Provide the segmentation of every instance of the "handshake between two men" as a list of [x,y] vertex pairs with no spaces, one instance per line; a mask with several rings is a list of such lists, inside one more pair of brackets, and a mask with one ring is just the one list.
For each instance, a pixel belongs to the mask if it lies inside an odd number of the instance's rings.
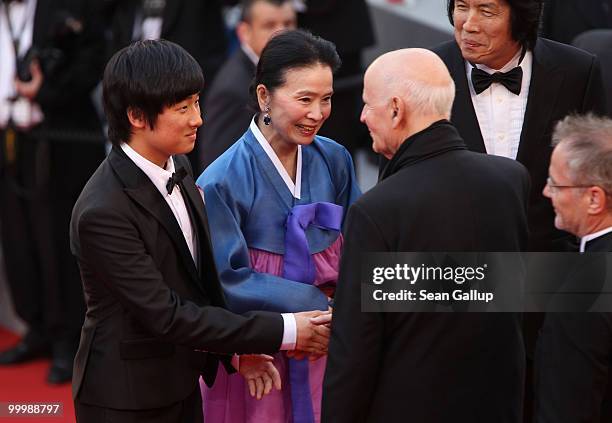
[[[312,311],[295,313],[296,331],[296,338],[295,349],[289,350],[285,353],[288,358],[299,360],[306,359],[313,361],[318,359],[327,354],[329,341],[332,312],[331,308],[327,311]],[[250,395],[258,399],[270,393],[273,387],[278,390],[282,389],[280,373],[274,364],[275,358],[265,354],[256,354],[252,355],[239,355],[237,370],[244,378],[248,385]]]

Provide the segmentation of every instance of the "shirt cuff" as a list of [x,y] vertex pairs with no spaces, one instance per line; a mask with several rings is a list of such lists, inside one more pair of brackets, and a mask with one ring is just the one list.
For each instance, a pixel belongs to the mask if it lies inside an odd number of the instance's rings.
[[297,332],[297,327],[295,318],[292,313],[282,313],[281,315],[283,319],[284,326],[282,342],[280,350],[291,350],[295,349],[296,344]]

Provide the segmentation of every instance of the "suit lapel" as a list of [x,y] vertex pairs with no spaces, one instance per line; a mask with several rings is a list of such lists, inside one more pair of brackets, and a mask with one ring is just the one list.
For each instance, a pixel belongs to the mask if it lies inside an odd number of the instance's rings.
[[470,150],[483,153],[487,153],[470,94],[465,67],[465,62],[457,45],[453,43],[450,60],[448,64],[450,73],[453,77],[456,88],[456,97],[453,104],[451,120],[458,130]]
[[206,237],[209,237],[209,231],[207,218],[205,209],[200,192],[196,188],[195,182],[190,174],[185,176],[183,186],[184,192],[186,193],[187,199],[190,202],[198,220],[198,222],[201,226]]
[[[214,259],[212,246],[210,242],[210,238],[207,215],[203,201],[200,193],[191,174],[187,174],[181,184],[182,189],[185,194],[185,200],[193,212],[195,221],[191,223],[202,230],[198,232],[199,259],[200,263],[199,270],[200,276],[198,279],[198,285],[200,289],[205,290],[215,305],[219,305],[227,304],[218,281],[218,275]],[[179,158],[175,157],[176,163],[180,163],[180,160],[187,160],[183,157]],[[210,289],[204,288],[206,283]]]
[[123,152],[120,148],[114,147],[109,156],[109,160],[112,166],[124,185],[126,194],[142,207],[145,211],[153,215],[156,219],[166,231],[174,244],[184,264],[193,280],[201,291],[202,289],[198,272],[182,232],[174,215],[165,201],[157,189],[149,179]]
[[590,252],[612,252],[612,231],[606,234],[592,240],[586,243],[585,251]]
[[561,72],[555,69],[555,65],[550,62],[548,49],[539,39],[533,53],[533,60],[532,73],[527,103],[517,156],[518,161],[525,163],[541,148],[540,144],[549,141],[549,137],[544,136],[548,128],[564,76]]

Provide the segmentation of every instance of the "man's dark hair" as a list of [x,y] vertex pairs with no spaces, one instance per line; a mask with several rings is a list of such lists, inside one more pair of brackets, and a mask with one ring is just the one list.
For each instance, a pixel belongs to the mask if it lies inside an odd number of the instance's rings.
[[[511,30],[512,38],[523,46],[530,50],[534,48],[538,34],[543,7],[544,0],[501,0],[506,2],[510,6],[511,12]],[[453,15],[455,4],[455,0],[447,0],[447,12],[450,23],[454,26]]]
[[189,53],[177,44],[164,40],[149,40],[136,42],[116,53],[109,61],[105,69],[103,80],[103,103],[109,127],[108,136],[113,145],[129,141],[131,134],[131,126],[127,114],[128,108],[140,113],[153,130],[157,119],[163,108],[177,103],[192,95],[199,93],[204,85],[204,77],[200,66]]
[[241,16],[240,20],[244,22],[250,22],[252,18],[252,10],[254,5],[259,2],[263,2],[271,4],[279,7],[292,0],[242,0],[240,4]]
[[319,64],[330,67],[332,74],[336,72],[342,63],[333,43],[300,29],[284,31],[270,39],[263,50],[257,66],[256,74],[250,88],[252,106],[259,110],[257,99],[256,87],[261,83],[272,93],[277,88],[284,84],[286,72],[291,69],[309,67]]

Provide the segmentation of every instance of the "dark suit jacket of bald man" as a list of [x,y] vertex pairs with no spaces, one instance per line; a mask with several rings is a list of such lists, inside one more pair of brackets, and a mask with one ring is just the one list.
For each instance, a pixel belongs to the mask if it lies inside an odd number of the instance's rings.
[[350,207],[345,228],[345,241],[336,296],[328,359],[323,388],[322,423],[402,423],[408,421],[432,423],[464,422],[479,423],[518,423],[522,421],[524,352],[519,313],[434,313],[362,312],[361,271],[365,252],[439,252],[522,251],[527,245],[526,213],[529,177],[525,168],[514,160],[470,152],[454,127],[447,121],[440,121],[405,141],[388,165],[379,184],[366,193]]

